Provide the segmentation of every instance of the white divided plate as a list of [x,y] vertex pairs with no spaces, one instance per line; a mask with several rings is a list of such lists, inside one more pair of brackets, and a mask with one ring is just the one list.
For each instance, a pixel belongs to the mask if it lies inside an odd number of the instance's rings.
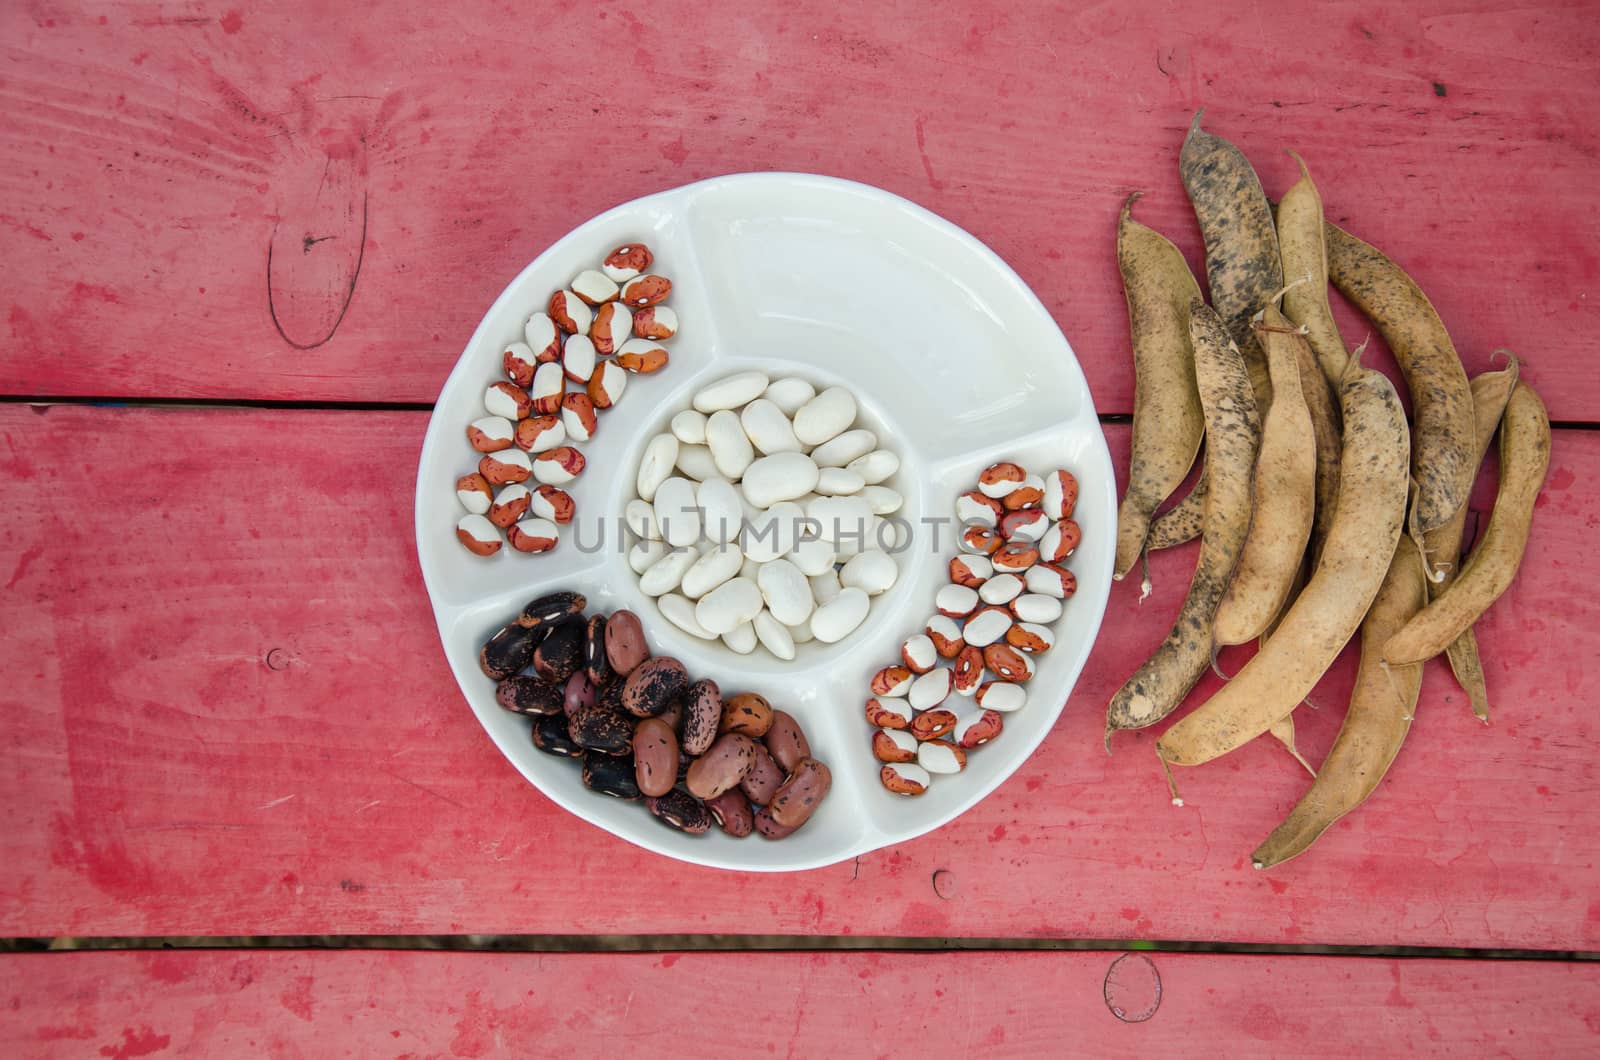
[[[785,871],[823,866],[926,833],[971,807],[1017,769],[1051,729],[1086,661],[1107,604],[1115,538],[1115,488],[1109,456],[1084,377],[1068,343],[1037,298],[999,257],[967,232],[904,199],[870,186],[813,175],[772,173],[718,177],[627,203],[577,227],[521,272],[490,308],[443,387],[422,448],[415,511],[419,559],[449,663],[477,718],[506,757],[549,798],[576,815],[640,846],[684,861],[743,871]],[[895,587],[876,599],[867,623],[840,645],[806,644],[791,664],[762,653],[744,657],[682,633],[659,616],[617,546],[622,514],[643,446],[707,381],[750,367],[851,387],[867,421],[903,459],[897,479],[915,533]],[[639,804],[608,799],[582,787],[576,761],[544,755],[531,745],[528,719],[501,710],[477,662],[480,645],[532,598],[558,588],[581,591],[593,612],[632,609],[644,622],[653,653],[679,657],[694,678],[712,677],[725,692],[755,691],[796,716],[833,778],[832,792],[804,828],[783,841],[675,833]],[[1000,739],[972,754],[964,774],[937,777],[928,794],[910,800],[882,789],[863,711],[871,674],[898,659],[901,641],[924,626],[953,550],[952,521],[953,503],[984,466],[1013,459],[1038,474],[1062,466],[1078,476],[1083,542],[1070,562],[1079,586],[1056,627],[1057,647],[1040,657],[1025,709],[1008,716]],[[500,352],[551,294],[615,247],[635,240],[650,245],[681,323],[665,371],[633,378],[584,451],[588,469],[570,488],[579,512],[556,551],[538,557],[503,551],[484,560],[457,543],[454,480],[476,468],[463,430],[483,413],[483,390],[501,376]]]

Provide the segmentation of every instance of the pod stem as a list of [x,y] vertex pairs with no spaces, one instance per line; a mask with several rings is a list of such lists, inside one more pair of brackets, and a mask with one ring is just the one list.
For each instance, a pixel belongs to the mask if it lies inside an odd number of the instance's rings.
[[1148,554],[1148,548],[1143,548],[1141,552],[1141,567],[1142,573],[1138,603],[1142,604],[1153,592],[1153,585],[1150,575]]
[[1176,807],[1183,807],[1185,804],[1176,787],[1175,780],[1169,762],[1160,752],[1158,747],[1157,753],[1162,765],[1169,790],[1172,805]]

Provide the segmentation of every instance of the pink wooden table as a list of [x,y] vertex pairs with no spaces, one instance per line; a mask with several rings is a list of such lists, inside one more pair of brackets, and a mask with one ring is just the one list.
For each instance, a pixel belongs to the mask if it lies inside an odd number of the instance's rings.
[[[628,1044],[652,1054],[1189,1052],[1209,1041],[1252,1052],[1592,1054],[1600,1040],[1600,963],[1600,901],[1600,602],[1597,334],[1600,329],[1600,22],[1591,3],[1320,4],[881,5],[849,13],[830,4],[452,5],[401,0],[340,20],[313,4],[17,1],[0,11],[0,295],[7,321],[0,367],[0,705],[8,722],[0,772],[0,923],[11,938],[180,936],[465,934],[604,935],[783,935],[787,952],[553,953],[202,950],[13,955],[0,958],[0,1041],[7,1056],[592,1053]],[[806,169],[875,183],[943,214],[988,242],[1037,290],[1079,352],[1122,472],[1132,383],[1112,233],[1120,200],[1144,188],[1141,215],[1200,261],[1198,234],[1175,172],[1182,131],[1202,104],[1209,127],[1243,146],[1275,196],[1294,180],[1289,145],[1307,155],[1333,218],[1386,247],[1432,295],[1472,373],[1501,345],[1518,349],[1557,422],[1554,457],[1522,577],[1479,628],[1496,715],[1482,728],[1442,668],[1430,666],[1413,734],[1377,796],[1299,861],[1256,874],[1246,856],[1304,789],[1298,766],[1263,741],[1185,780],[1186,809],[1171,808],[1145,736],[1101,752],[1103,704],[1176,611],[1192,552],[1156,557],[1157,594],[1140,606],[1132,584],[1115,589],[1096,652],[1054,733],[1012,781],[943,831],[851,862],[794,876],[745,876],[684,866],[641,852],[557,810],[502,760],[459,698],[435,637],[410,534],[413,470],[432,399],[489,300],[539,250],[583,219],[628,198],[726,171]],[[1127,940],[1203,943],[1206,952],[1150,954],[1165,986],[1154,1018],[1127,1024],[1108,1011],[1103,980]],[[1309,758],[1325,753],[1342,713],[1329,708],[1299,726]],[[1346,657],[1313,698],[1340,703],[1353,676]],[[1023,952],[1020,940],[1092,940],[1095,951]],[[983,952],[888,952],[890,937],[942,950],[955,938]],[[1422,957],[1355,956],[1350,947],[1415,947]],[[813,950],[843,935],[862,951]]]

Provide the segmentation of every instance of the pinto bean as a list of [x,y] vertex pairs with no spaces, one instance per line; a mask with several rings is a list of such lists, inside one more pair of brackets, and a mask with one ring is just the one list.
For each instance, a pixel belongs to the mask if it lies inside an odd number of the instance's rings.
[[784,784],[773,797],[768,810],[774,821],[782,826],[797,828],[806,822],[831,788],[831,773],[826,765],[812,758],[805,758],[798,763]]
[[753,766],[755,759],[755,742],[748,737],[737,733],[728,733],[720,737],[707,751],[690,765],[686,779],[686,784],[690,793],[701,799],[714,798],[738,784]]
[[778,764],[786,772],[792,772],[799,762],[811,756],[810,746],[800,726],[793,716],[783,711],[773,711],[772,724],[766,733],[765,744]]

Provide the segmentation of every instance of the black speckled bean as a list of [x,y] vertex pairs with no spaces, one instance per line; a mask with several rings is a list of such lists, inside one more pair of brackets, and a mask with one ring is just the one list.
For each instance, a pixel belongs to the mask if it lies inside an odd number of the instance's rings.
[[723,708],[720,690],[716,682],[708,679],[702,679],[690,685],[684,694],[683,705],[684,712],[681,727],[681,745],[685,755],[698,756],[704,753],[716,738]]
[[651,813],[668,826],[689,834],[702,834],[711,828],[712,815],[702,803],[682,791],[672,790],[662,797],[646,799],[646,803]]
[[503,708],[518,713],[534,715],[546,715],[560,713],[563,708],[563,694],[560,688],[538,677],[527,675],[515,675],[501,681],[497,687],[496,694],[497,701]]
[[655,657],[641,664],[628,675],[622,696],[622,703],[625,709],[637,717],[655,716],[665,712],[689,683],[686,669],[681,662],[670,657]]
[[625,754],[631,751],[635,719],[625,713],[609,706],[603,695],[601,702],[592,707],[583,709],[569,718],[569,730],[574,741],[585,749],[610,754]]
[[498,631],[480,650],[480,667],[487,676],[494,680],[499,681],[518,673],[530,664],[542,636],[541,632],[512,624]]
[[532,733],[532,742],[537,749],[547,754],[563,757],[577,757],[583,754],[583,750],[570,737],[566,716],[557,714],[533,718]]
[[750,804],[743,792],[737,789],[732,789],[713,799],[707,801],[705,805],[720,828],[727,834],[736,838],[741,838],[750,834],[754,826],[753,812]]
[[543,625],[556,623],[581,613],[588,602],[582,594],[569,591],[560,591],[537,598],[525,605],[517,623],[526,628],[537,628]]
[[697,758],[688,771],[686,785],[690,793],[701,799],[713,798],[736,786],[755,762],[755,743],[748,737],[735,733],[729,733],[720,737],[705,754]]
[[596,615],[589,619],[586,630],[585,651],[585,669],[590,680],[597,686],[603,685],[612,677],[614,672],[606,652],[605,643],[606,616]]
[[533,665],[536,673],[557,686],[564,685],[569,677],[584,667],[585,626],[580,621],[569,621],[553,627],[534,652]]
[[589,750],[583,756],[581,780],[585,786],[599,793],[624,800],[637,800],[643,796],[636,783],[632,758],[628,755],[612,755]]
[[812,758],[807,758],[798,763],[787,780],[774,796],[767,809],[775,823],[785,827],[798,828],[806,822],[831,788],[831,773],[827,766]]

